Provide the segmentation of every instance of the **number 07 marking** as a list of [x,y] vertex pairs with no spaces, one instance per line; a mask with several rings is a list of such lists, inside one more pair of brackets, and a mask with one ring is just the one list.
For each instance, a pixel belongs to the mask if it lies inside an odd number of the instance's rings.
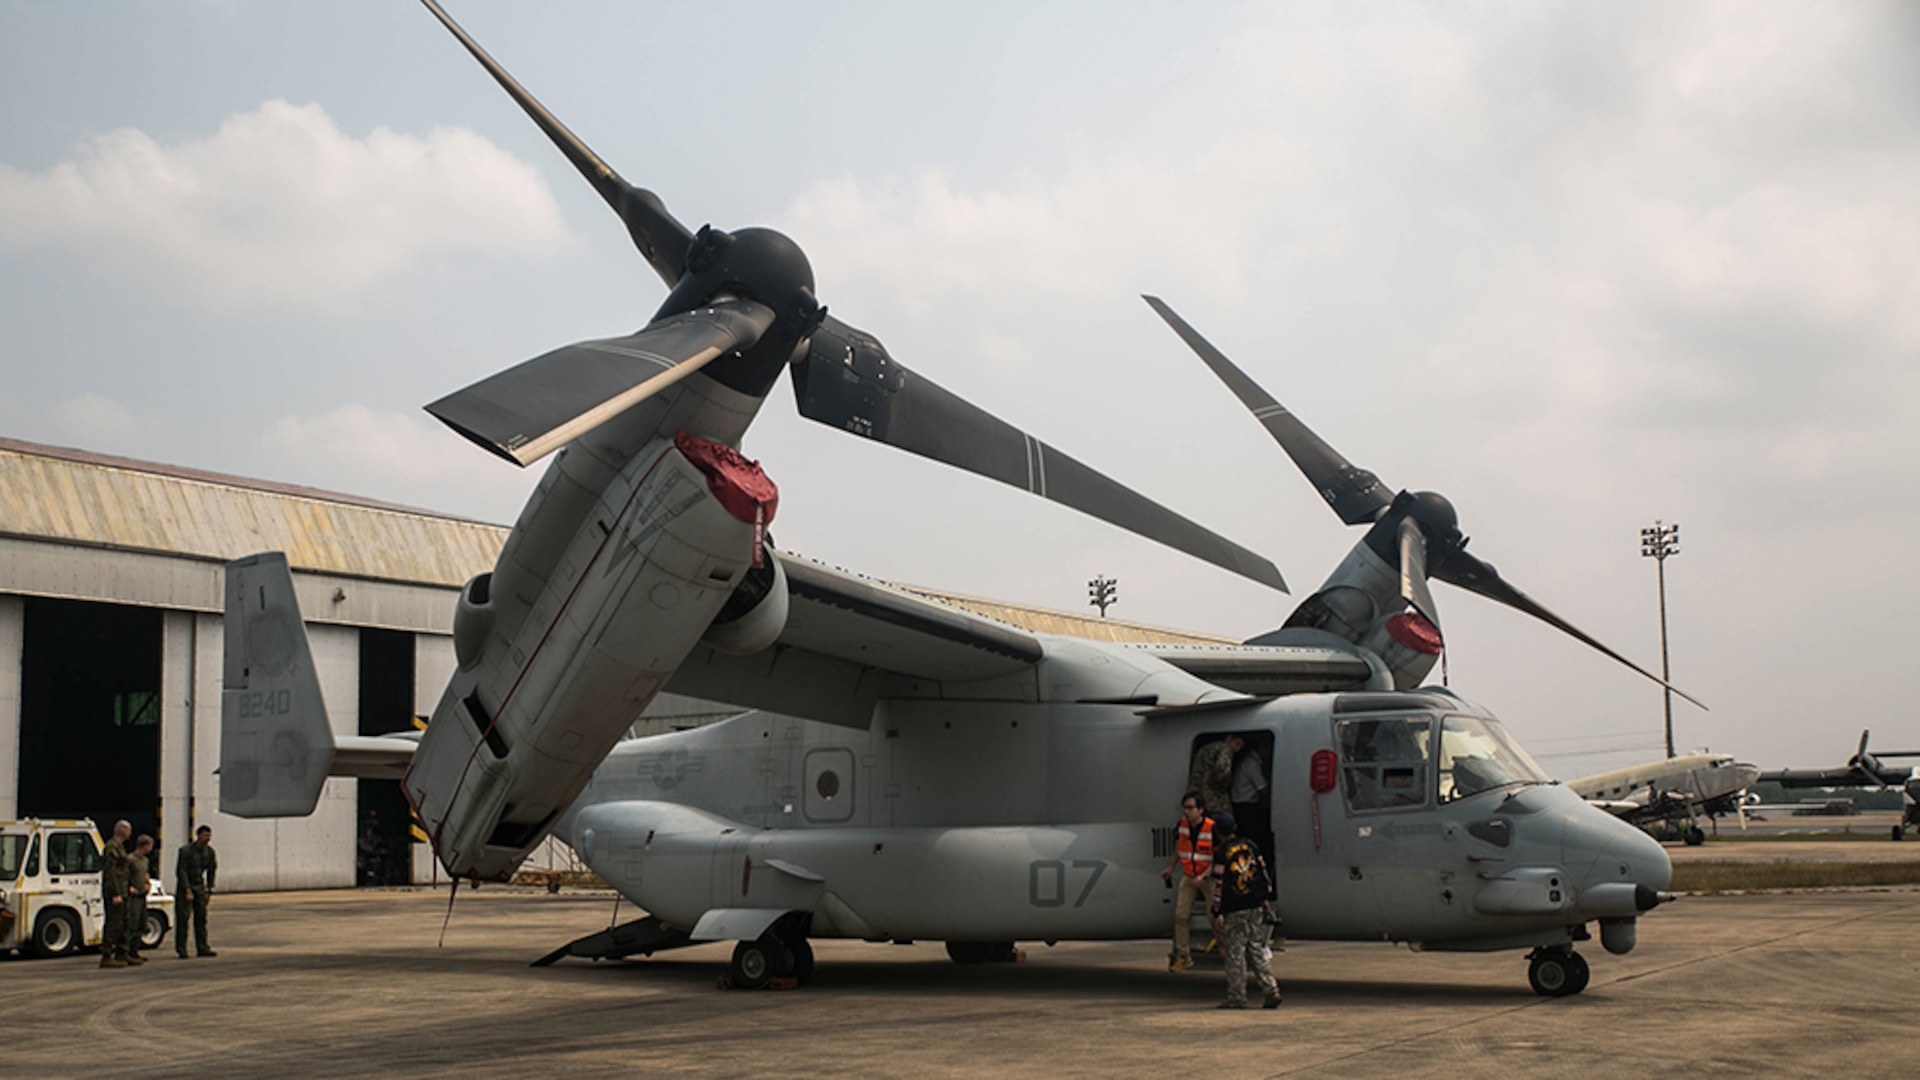
[[[1066,904],[1069,864],[1059,860],[1036,860],[1029,865],[1030,905],[1041,907],[1058,907]],[[1073,871],[1091,871],[1071,907],[1078,908],[1084,905],[1108,864],[1098,860],[1075,860],[1070,864]]]

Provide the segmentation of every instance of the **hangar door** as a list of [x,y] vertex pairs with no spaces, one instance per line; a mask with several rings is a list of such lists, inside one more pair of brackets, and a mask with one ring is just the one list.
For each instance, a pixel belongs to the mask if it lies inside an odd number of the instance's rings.
[[[358,733],[375,737],[414,729],[415,671],[415,640],[409,632],[364,628],[359,631]],[[407,885],[411,875],[411,810],[398,780],[358,779],[358,831],[356,841],[356,882],[362,886]]]
[[127,818],[137,832],[158,835],[160,800],[160,743],[162,644],[162,611],[155,609],[30,596],[25,599],[22,653],[18,811],[22,817],[93,817],[105,834],[116,819]]

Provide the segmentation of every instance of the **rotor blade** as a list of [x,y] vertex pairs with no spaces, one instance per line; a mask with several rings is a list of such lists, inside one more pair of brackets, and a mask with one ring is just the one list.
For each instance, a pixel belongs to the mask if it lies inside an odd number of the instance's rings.
[[876,338],[829,315],[812,337],[809,353],[791,369],[799,413],[807,418],[1020,488],[1209,562],[1283,592],[1286,583],[1272,562],[1214,533],[1084,465],[895,362]]
[[421,1],[510,95],[572,163],[623,221],[638,249],[670,289],[685,273],[685,258],[693,234],[667,211],[659,198],[650,191],[630,185],[517,82],[433,0]]
[[1426,563],[1427,548],[1425,536],[1416,522],[1410,517],[1402,517],[1398,528],[1401,580],[1401,594],[1432,626],[1439,627],[1437,610],[1428,587]]
[[1375,521],[1391,504],[1393,495],[1371,471],[1355,466],[1283,407],[1160,299],[1149,294],[1142,298],[1152,307],[1264,426],[1345,524],[1354,525]]
[[571,344],[505,370],[425,406],[427,411],[478,445],[517,464],[526,465],[695,372],[715,358],[751,346],[773,324],[774,311],[752,300],[734,300],[663,319],[630,336]]
[[1462,550],[1456,550],[1433,572],[1436,577],[1537,618],[1666,688],[1704,710],[1708,708],[1704,703],[1622,656],[1564,620],[1501,578],[1493,566]]

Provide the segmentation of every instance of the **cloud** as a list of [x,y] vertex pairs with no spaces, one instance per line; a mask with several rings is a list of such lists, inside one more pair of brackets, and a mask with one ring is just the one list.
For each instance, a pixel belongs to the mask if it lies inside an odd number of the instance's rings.
[[545,259],[570,243],[557,205],[537,171],[465,128],[436,128],[422,139],[379,127],[362,140],[347,137],[319,105],[298,106],[272,99],[253,111],[230,116],[211,138],[165,146],[135,128],[108,132],[83,143],[76,158],[34,175],[0,165],[0,245],[74,252],[101,270],[151,285],[172,297],[217,312],[335,305],[419,264],[449,258]]
[[109,397],[89,393],[58,402],[51,407],[45,419],[57,439],[78,447],[107,452],[132,453],[163,434],[165,426],[159,417]]
[[410,413],[381,412],[361,404],[351,404],[314,417],[284,416],[263,434],[264,451],[281,462],[270,474],[304,477],[307,482],[493,521],[511,521],[544,467],[516,470],[427,418]]

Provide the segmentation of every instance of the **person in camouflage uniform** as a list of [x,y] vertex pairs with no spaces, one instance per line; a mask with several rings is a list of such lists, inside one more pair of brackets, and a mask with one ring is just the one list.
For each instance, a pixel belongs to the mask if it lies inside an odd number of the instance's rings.
[[1237,735],[1230,735],[1222,739],[1206,744],[1195,754],[1187,787],[1202,794],[1207,814],[1214,815],[1230,812],[1229,792],[1235,757],[1245,742]]
[[131,832],[130,822],[122,820],[115,823],[111,837],[102,848],[101,893],[105,915],[101,946],[101,968],[118,968],[127,966],[127,904],[130,881],[129,857],[124,845]]
[[140,965],[146,962],[139,952],[146,925],[147,899],[150,886],[150,854],[155,846],[152,837],[142,834],[136,839],[134,849],[128,856],[128,899],[126,907],[126,933],[127,947],[126,960],[129,965]]
[[1247,977],[1249,965],[1263,992],[1262,1009],[1278,1008],[1282,1000],[1266,954],[1269,918],[1273,893],[1272,879],[1258,846],[1249,839],[1237,836],[1237,823],[1231,814],[1221,814],[1214,819],[1214,889],[1213,912],[1224,921],[1224,951],[1227,999],[1217,1007],[1224,1009],[1245,1009],[1247,1000]]
[[[212,957],[217,954],[208,946],[207,904],[215,885],[217,858],[210,843],[212,832],[211,826],[203,825],[196,830],[195,839],[179,849],[176,861],[175,894],[190,909],[197,956]],[[184,909],[181,913],[180,925],[175,932],[176,954],[183,959],[188,956],[187,929]]]

